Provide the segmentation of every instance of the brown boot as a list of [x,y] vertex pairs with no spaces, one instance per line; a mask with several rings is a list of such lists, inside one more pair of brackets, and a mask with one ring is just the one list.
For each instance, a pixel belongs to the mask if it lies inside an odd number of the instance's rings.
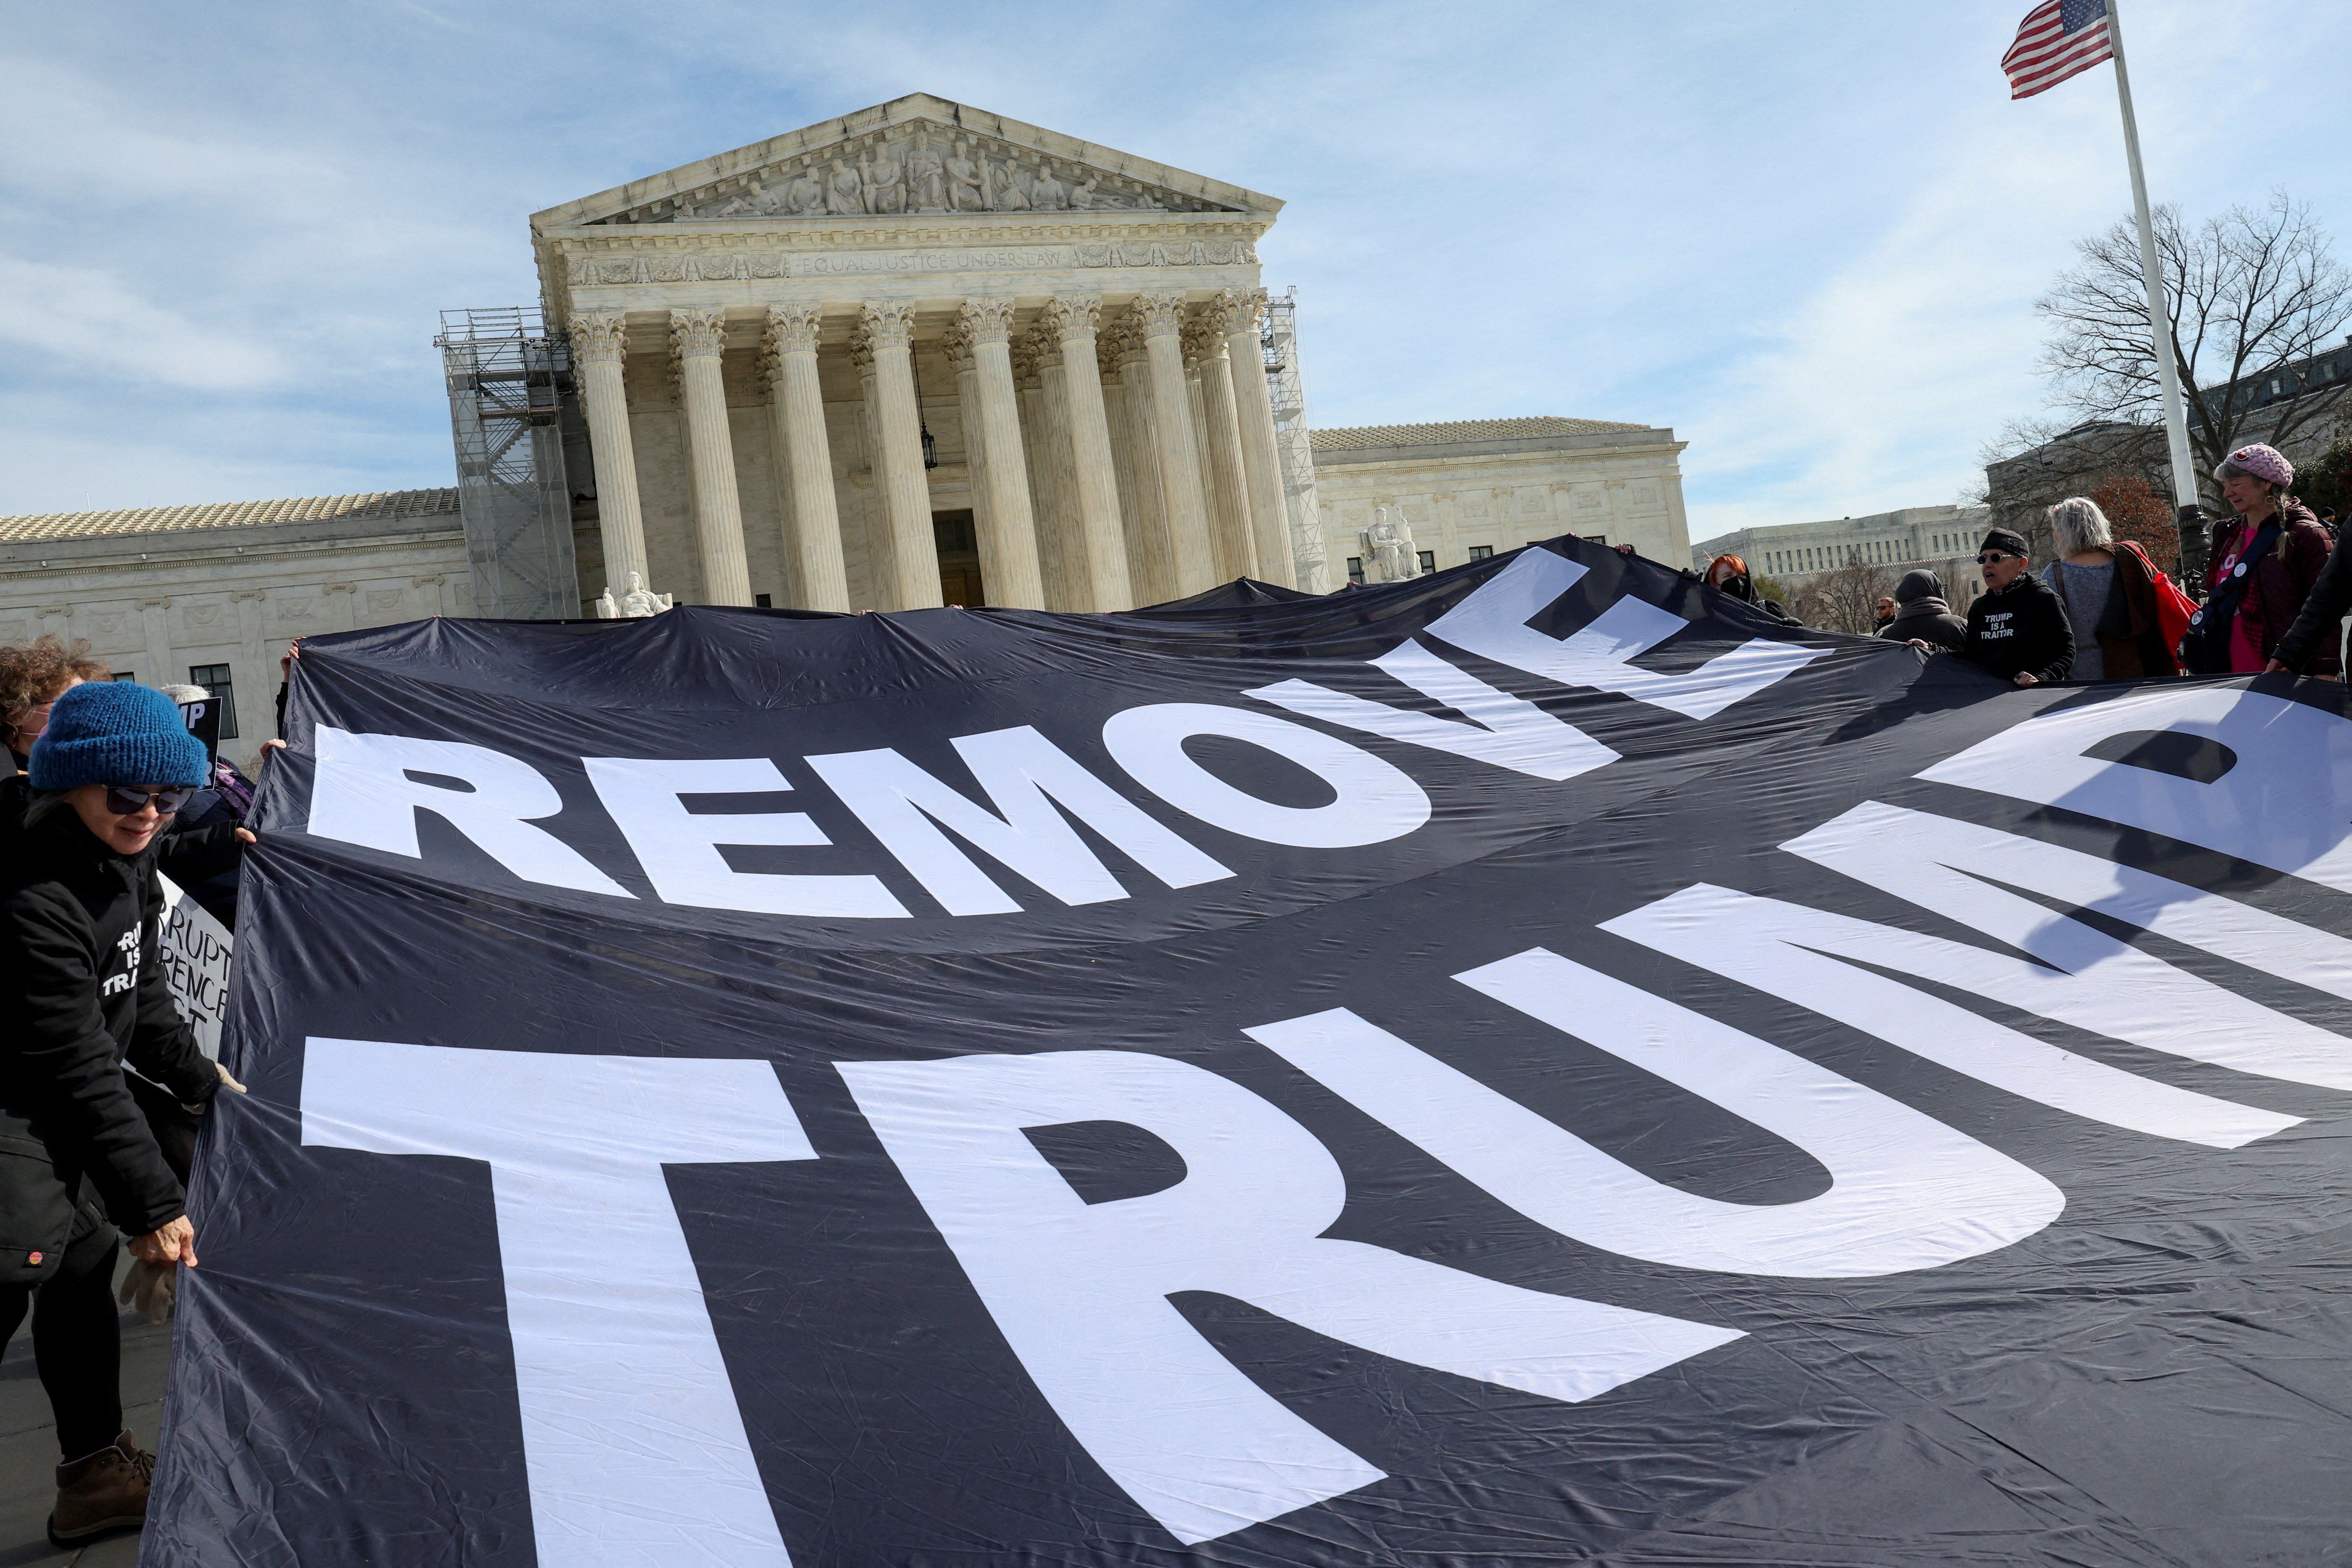
[[58,1495],[47,1529],[50,1541],[60,1548],[113,1531],[140,1528],[143,1523],[155,1457],[139,1448],[130,1429],[121,1433],[114,1446],[57,1468]]

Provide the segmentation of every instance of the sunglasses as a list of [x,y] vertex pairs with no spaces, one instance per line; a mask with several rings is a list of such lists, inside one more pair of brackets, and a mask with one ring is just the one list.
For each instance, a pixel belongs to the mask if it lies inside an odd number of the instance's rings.
[[1976,563],[1981,566],[1989,565],[2006,559],[2022,559],[2008,552],[1990,552],[1979,555]]
[[160,815],[173,816],[183,807],[194,792],[194,788],[185,786],[169,786],[152,790],[125,786],[109,786],[106,792],[106,808],[114,815],[127,816],[141,813],[152,802]]

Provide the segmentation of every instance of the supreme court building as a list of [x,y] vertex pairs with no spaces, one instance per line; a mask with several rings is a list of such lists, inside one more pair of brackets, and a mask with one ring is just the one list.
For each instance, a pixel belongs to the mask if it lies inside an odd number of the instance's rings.
[[[544,405],[527,393],[504,436],[496,406],[467,416],[452,374],[457,489],[0,519],[0,638],[57,630],[153,684],[209,673],[257,696],[274,688],[276,656],[289,637],[445,614],[583,616],[621,610],[634,583],[677,602],[842,611],[976,604],[1099,612],[1168,602],[1243,575],[1311,592],[1448,565],[1572,530],[1679,565],[1689,554],[1674,432],[1643,425],[1549,416],[1332,430],[1309,427],[1291,301],[1265,289],[1257,247],[1284,205],[1275,197],[920,93],[562,204],[529,220],[542,296],[525,330],[550,357]],[[476,511],[484,479],[534,450],[548,499],[538,526]],[[1371,562],[1361,541],[1377,518],[1410,530],[1412,548]]]

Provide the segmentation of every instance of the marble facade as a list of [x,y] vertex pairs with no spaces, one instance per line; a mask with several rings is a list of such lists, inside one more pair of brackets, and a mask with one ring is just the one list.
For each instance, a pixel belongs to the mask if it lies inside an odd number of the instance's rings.
[[1413,565],[1439,569],[1569,532],[1612,544],[1631,543],[1643,557],[1678,563],[1690,552],[1677,457],[1684,447],[1669,427],[1548,416],[1528,418],[1315,430],[1312,434],[1316,486],[1327,558],[1346,580],[1377,582],[1383,577],[1363,542],[1383,509],[1401,514],[1412,537]]
[[[550,327],[568,333],[595,461],[598,544],[583,562],[583,602],[635,573],[684,602],[850,610],[914,608],[957,600],[1060,610],[1117,610],[1192,594],[1240,574],[1291,585],[1299,579],[1259,340],[1262,292],[1255,246],[1283,205],[1276,199],[926,95],[916,95],[535,214],[530,221]],[[950,563],[968,523],[972,560]]]

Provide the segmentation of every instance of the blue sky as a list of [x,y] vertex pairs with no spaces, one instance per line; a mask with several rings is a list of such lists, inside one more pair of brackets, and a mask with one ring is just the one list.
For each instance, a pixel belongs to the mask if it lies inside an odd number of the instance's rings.
[[[2006,420],[2041,406],[2032,299],[2070,259],[2072,240],[2126,214],[2129,201],[2108,69],[2013,105],[1996,64],[2031,0],[1897,5],[1743,0],[1479,5],[702,4],[53,4],[5,0],[0,70],[0,514],[449,484],[447,418],[431,341],[439,308],[530,300],[529,212],[913,90],[927,90],[1279,195],[1291,205],[1261,250],[1270,285],[1297,284],[1311,411],[1322,426],[1558,414],[1672,425],[1682,437],[1693,534],[1951,500],[1975,476],[1978,447]],[[2336,0],[2129,0],[2125,11],[2152,188],[2195,217],[2284,187],[2352,246],[2352,8]]]

